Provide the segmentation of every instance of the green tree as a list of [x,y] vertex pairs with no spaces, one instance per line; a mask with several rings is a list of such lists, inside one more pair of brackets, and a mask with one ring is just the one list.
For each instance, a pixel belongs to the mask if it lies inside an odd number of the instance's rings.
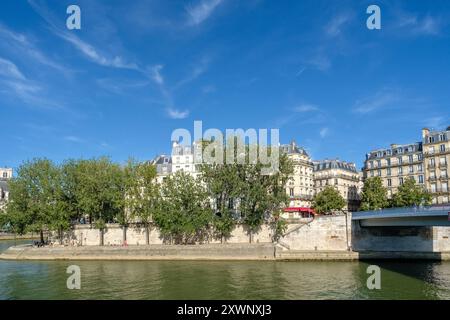
[[392,207],[405,207],[423,205],[431,205],[431,198],[432,200],[431,194],[427,191],[421,186],[416,184],[415,178],[408,178],[400,187],[399,185],[398,190],[394,195],[392,199]]
[[275,227],[274,231],[280,231],[283,223],[281,220],[274,217],[274,213],[279,213],[287,204],[289,199],[285,191],[285,186],[289,178],[293,171],[293,165],[286,155],[282,154],[279,158],[279,168],[270,174],[263,173],[265,165],[260,162],[253,164],[238,165],[238,173],[241,179],[240,190],[240,209],[243,221],[249,227],[249,242],[252,242],[252,235],[259,230],[262,224],[267,221]]
[[127,165],[125,168],[125,184],[126,194],[125,203],[126,214],[132,219],[138,220],[142,224],[144,225],[146,234],[146,244],[149,244],[150,225],[154,215],[157,211],[159,207],[161,198],[160,193],[160,187],[156,180],[156,170],[155,166],[147,162],[141,163],[136,162],[133,160],[129,160]]
[[169,238],[176,243],[191,243],[197,240],[200,241],[208,234],[213,214],[210,204],[210,200],[206,188],[202,185],[201,181],[183,172],[177,172],[163,182],[162,187],[162,201],[154,217],[155,223],[159,228],[162,235]]
[[67,218],[63,203],[64,203],[59,169],[49,159],[33,159],[22,164],[17,171],[16,177],[11,180],[9,184],[10,190],[10,198],[7,207],[7,213],[8,221],[14,232],[21,234],[28,232],[38,232],[42,243],[44,240],[44,231],[52,229],[56,229],[60,230],[68,228],[68,224],[64,222]]
[[386,208],[389,204],[387,196],[387,189],[382,185],[382,181],[380,177],[372,177],[365,180],[361,196],[361,210],[376,210]]
[[123,171],[119,165],[111,162],[108,158],[103,157],[98,159],[80,160],[76,162],[74,181],[76,182],[75,193],[77,210],[83,215],[88,215],[90,223],[94,223],[95,227],[100,229],[100,245],[104,245],[104,231],[106,227],[106,223],[115,221],[123,213],[124,207],[124,196]]
[[326,186],[323,190],[314,196],[312,206],[317,213],[322,214],[329,214],[334,211],[341,210],[345,207],[346,203],[345,199],[341,195],[338,190],[331,186]]
[[239,195],[239,186],[240,182],[237,174],[236,165],[232,164],[213,164],[211,165],[201,165],[200,167],[202,179],[206,186],[210,197],[214,199],[215,209],[215,215],[213,221],[215,235],[221,239],[221,243],[225,239],[229,237],[235,225],[235,220],[233,216],[236,200]]

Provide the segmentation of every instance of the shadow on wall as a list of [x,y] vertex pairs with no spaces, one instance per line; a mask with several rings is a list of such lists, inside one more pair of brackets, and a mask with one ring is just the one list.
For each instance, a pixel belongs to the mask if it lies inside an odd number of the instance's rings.
[[352,244],[353,250],[359,252],[362,254],[367,251],[392,252],[416,252],[439,253],[435,249],[433,231],[433,227],[396,227],[392,226],[376,227],[361,227],[358,221],[352,221]]

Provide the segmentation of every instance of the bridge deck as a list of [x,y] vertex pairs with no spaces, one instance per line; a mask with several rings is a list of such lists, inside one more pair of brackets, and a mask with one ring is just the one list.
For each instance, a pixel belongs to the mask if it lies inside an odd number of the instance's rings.
[[392,208],[379,210],[356,212],[352,214],[352,220],[360,222],[361,226],[450,226],[450,206],[429,206],[427,207],[418,207]]

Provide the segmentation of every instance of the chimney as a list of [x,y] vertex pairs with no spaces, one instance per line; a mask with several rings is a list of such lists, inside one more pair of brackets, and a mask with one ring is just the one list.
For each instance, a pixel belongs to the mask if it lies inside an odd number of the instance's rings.
[[430,130],[427,128],[423,128],[422,131],[422,136],[423,140],[428,134],[429,136]]

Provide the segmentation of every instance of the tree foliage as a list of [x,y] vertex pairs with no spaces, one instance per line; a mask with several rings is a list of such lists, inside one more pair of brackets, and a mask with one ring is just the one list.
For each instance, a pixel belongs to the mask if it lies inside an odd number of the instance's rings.
[[345,207],[346,203],[345,199],[341,195],[338,190],[331,186],[326,186],[323,190],[314,196],[312,206],[317,213],[322,214],[329,214],[334,211],[341,210]]
[[387,189],[382,185],[382,181],[380,177],[372,177],[365,180],[361,196],[361,210],[376,210],[386,208],[389,204],[387,196]]
[[203,240],[208,234],[212,213],[210,202],[206,189],[199,180],[186,173],[179,171],[166,179],[162,185],[162,199],[158,210],[155,215],[154,220],[160,231],[163,236],[176,243],[190,243]]
[[403,207],[423,205],[431,205],[431,194],[427,191],[421,186],[416,184],[415,178],[409,178],[400,186],[399,186],[397,191],[393,196],[391,205],[394,207]]

